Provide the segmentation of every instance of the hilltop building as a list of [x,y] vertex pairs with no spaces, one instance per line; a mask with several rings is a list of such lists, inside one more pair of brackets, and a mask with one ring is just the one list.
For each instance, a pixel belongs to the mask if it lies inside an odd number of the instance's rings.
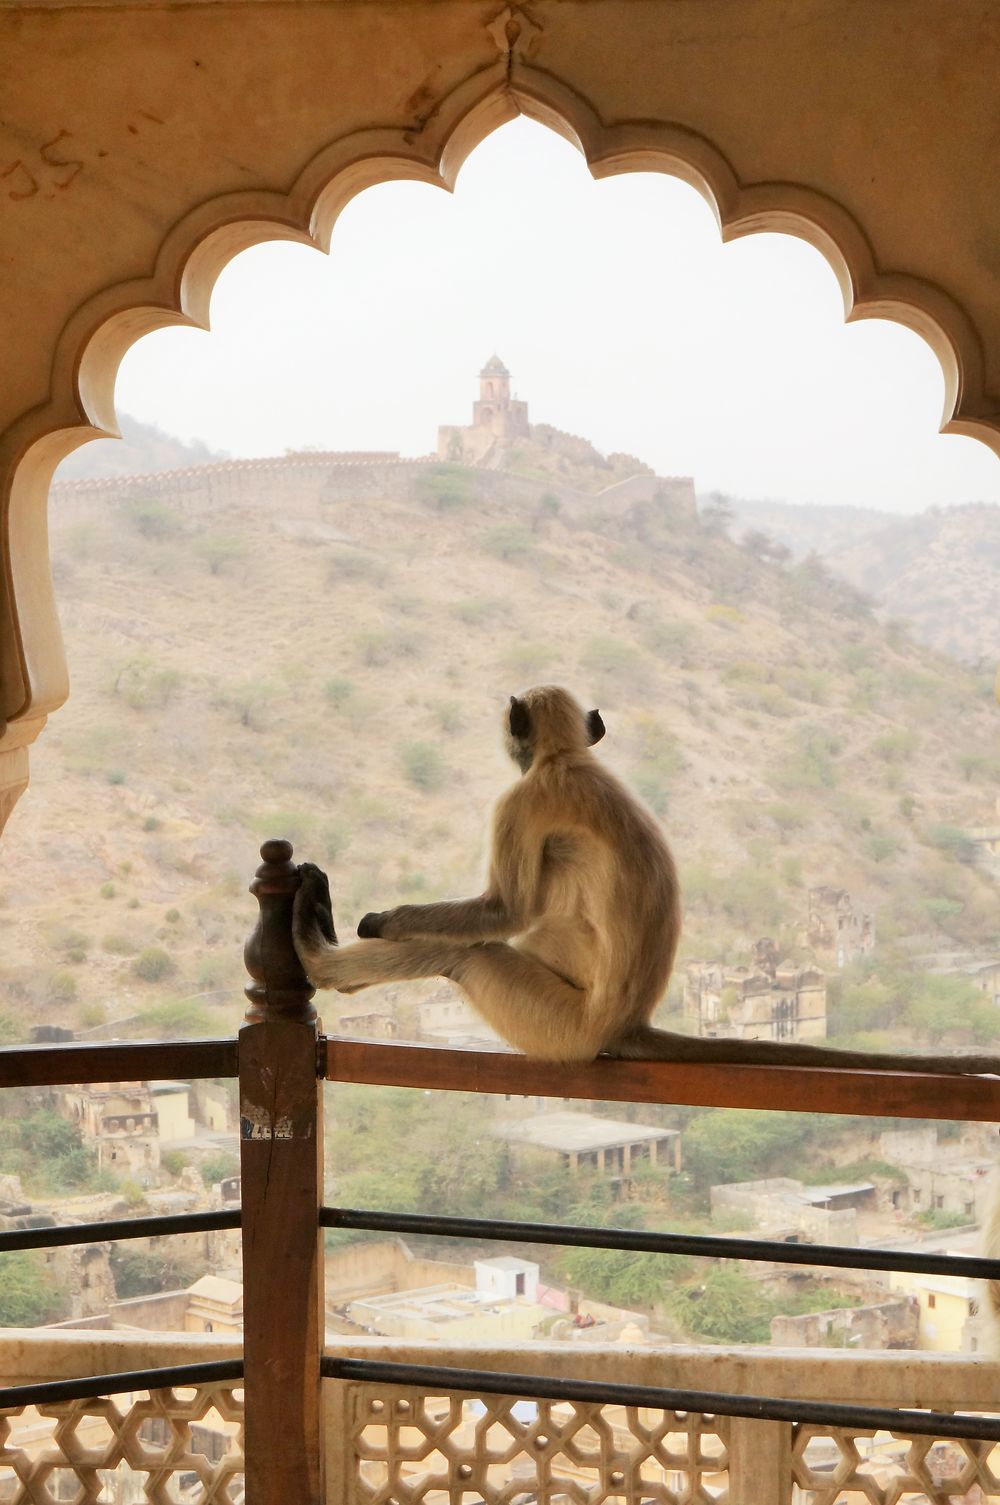
[[855,959],[871,954],[875,947],[875,929],[873,915],[859,907],[846,890],[825,886],[809,888],[807,919],[802,941],[811,951],[816,961],[839,970]]
[[704,1037],[795,1041],[826,1038],[827,1031],[827,986],[825,973],[816,966],[801,966],[780,959],[774,942],[764,937],[753,946],[750,966],[729,966],[719,963],[694,962],[688,965],[684,985],[684,1017],[692,1032]]
[[479,398],[473,405],[472,424],[467,426],[443,426],[438,429],[438,458],[456,463],[479,464],[495,449],[497,442],[530,437],[527,403],[510,396],[510,373],[495,353],[486,363],[479,375],[480,388]]

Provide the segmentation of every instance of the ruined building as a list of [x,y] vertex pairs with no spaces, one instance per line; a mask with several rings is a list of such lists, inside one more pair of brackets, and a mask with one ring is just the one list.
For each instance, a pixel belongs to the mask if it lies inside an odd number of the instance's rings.
[[840,969],[857,958],[871,954],[875,947],[875,929],[873,916],[859,907],[846,890],[825,886],[809,888],[807,923],[800,939],[819,963]]
[[774,941],[764,938],[753,946],[750,966],[729,966],[719,963],[692,963],[687,966],[684,987],[684,1018],[692,1032],[705,1037],[776,1040],[812,1040],[825,1038],[827,1031],[827,990],[825,973],[815,966],[800,966],[780,959]]

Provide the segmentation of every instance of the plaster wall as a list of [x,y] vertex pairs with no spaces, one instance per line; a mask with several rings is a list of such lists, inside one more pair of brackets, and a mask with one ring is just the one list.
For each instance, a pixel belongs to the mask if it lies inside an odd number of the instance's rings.
[[205,323],[210,286],[221,265],[243,246],[278,234],[326,246],[341,204],[366,184],[396,175],[448,184],[467,150],[489,130],[523,110],[579,140],[597,175],[655,166],[696,183],[716,205],[727,236],[790,227],[824,249],[837,269],[848,311],[895,316],[926,333],[946,368],[945,420],[1000,447],[1000,200],[997,196],[1000,14],[992,0],[881,0],[671,0],[536,0],[506,8],[499,0],[194,0],[182,4],[0,0],[0,53],[4,58],[0,147],[0,346],[5,355],[0,410],[0,822],[27,780],[27,747],[68,691],[47,557],[45,501],[52,468],[91,428],[114,432],[113,382],[120,355],[142,333],[179,319]]

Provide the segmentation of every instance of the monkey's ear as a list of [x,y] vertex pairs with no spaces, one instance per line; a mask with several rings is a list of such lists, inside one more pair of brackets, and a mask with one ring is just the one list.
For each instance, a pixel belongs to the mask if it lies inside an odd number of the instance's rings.
[[523,701],[511,695],[509,710],[509,728],[511,736],[516,739],[525,739],[529,736],[531,728],[530,714],[527,707]]
[[605,736],[606,730],[603,720],[598,709],[593,709],[587,714],[586,721],[589,741],[589,745],[593,746]]

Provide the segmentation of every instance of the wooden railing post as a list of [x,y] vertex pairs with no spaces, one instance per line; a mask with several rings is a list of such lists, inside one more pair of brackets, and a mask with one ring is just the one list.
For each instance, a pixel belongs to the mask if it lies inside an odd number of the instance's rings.
[[245,1382],[246,1505],[319,1505],[323,1498],[320,1416],[320,1357],[324,1336],[323,1265],[318,1213],[322,1190],[322,1119],[317,1057],[317,1021],[311,1001],[313,993],[293,948],[291,927],[292,905],[299,879],[289,842],[269,839],[261,848],[262,863],[250,888],[260,903],[259,920],[244,949],[247,969],[253,981],[245,990],[250,1003],[239,1039]]

